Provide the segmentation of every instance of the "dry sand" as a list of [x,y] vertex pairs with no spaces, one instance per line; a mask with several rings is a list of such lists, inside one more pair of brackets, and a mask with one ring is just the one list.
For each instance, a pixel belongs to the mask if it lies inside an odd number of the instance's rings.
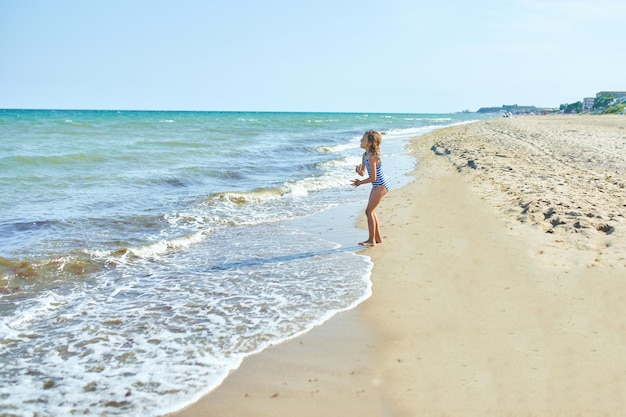
[[419,160],[414,182],[387,195],[378,210],[386,243],[363,251],[374,260],[373,295],[355,309],[342,313],[305,335],[252,356],[217,389],[176,416],[473,416],[621,416],[626,402],[626,175],[626,116],[531,116],[518,118],[494,119],[443,129],[415,139],[410,149]]

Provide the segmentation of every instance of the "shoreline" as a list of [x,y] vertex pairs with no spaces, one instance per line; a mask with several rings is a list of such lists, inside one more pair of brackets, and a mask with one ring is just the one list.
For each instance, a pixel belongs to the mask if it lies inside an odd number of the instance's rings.
[[412,153],[419,161],[411,183],[388,194],[379,209],[385,244],[363,250],[374,262],[372,296],[351,310],[342,312],[306,334],[247,358],[219,387],[192,405],[169,416],[370,416],[481,416],[524,415],[555,416],[619,414],[621,398],[626,395],[626,319],[622,313],[626,294],[624,171],[625,119],[618,116],[528,116],[523,118],[493,119],[436,130],[411,140]]

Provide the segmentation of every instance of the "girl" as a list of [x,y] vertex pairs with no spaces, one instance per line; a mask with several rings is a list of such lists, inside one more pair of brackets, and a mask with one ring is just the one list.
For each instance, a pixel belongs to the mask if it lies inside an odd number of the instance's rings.
[[382,199],[388,192],[388,183],[381,166],[380,149],[382,138],[379,132],[370,130],[363,135],[361,140],[360,147],[365,150],[362,159],[362,163],[356,166],[356,173],[363,176],[366,169],[369,178],[362,180],[356,179],[351,182],[354,187],[367,183],[372,183],[373,187],[371,191],[365,213],[367,217],[369,236],[367,240],[358,244],[362,246],[374,246],[383,241],[380,232],[378,218],[374,211]]

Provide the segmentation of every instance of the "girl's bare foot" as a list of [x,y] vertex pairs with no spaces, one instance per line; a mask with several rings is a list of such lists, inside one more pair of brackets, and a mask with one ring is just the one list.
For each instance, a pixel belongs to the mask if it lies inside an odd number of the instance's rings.
[[374,242],[369,241],[365,241],[363,242],[359,242],[358,245],[362,246],[371,247],[376,245],[376,243]]

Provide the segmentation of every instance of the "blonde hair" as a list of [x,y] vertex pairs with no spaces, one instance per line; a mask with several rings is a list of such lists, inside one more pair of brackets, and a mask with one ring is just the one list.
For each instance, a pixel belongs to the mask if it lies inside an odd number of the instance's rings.
[[372,130],[367,130],[364,135],[368,142],[369,146],[366,153],[372,154],[378,156],[380,155],[380,146],[382,141],[382,137],[380,133],[376,131]]

